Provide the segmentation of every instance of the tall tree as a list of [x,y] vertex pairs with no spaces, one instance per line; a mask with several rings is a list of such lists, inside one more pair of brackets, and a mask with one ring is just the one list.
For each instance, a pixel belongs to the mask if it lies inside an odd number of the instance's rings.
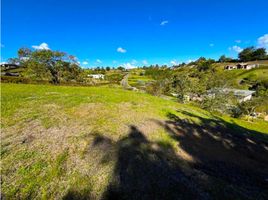
[[253,47],[249,47],[244,49],[240,52],[238,56],[240,60],[245,62],[253,60],[253,54],[255,50],[256,49],[252,46]]

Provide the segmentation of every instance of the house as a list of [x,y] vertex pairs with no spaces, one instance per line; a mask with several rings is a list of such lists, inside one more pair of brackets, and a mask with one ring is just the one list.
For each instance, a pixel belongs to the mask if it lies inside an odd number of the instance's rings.
[[259,67],[259,64],[250,64],[244,63],[240,63],[236,65],[228,65],[223,68],[226,70],[241,69],[249,70],[254,68]]
[[104,79],[104,75],[102,74],[90,74],[87,76],[95,79]]
[[246,101],[251,100],[252,96],[255,92],[256,91],[251,90],[245,90],[231,89],[227,89],[228,92],[233,92],[234,96],[238,98],[239,102],[243,102]]
[[228,65],[223,68],[226,70],[230,70],[237,69],[237,66],[235,65]]
[[237,64],[237,69],[244,69],[248,70],[258,67],[258,65],[256,64],[250,64],[244,63],[241,63]]
[[15,69],[20,67],[20,66],[16,64],[2,63],[0,64],[2,72],[4,70],[6,70]]
[[210,90],[208,92],[208,96],[212,98],[214,98],[217,93],[227,94],[229,93],[233,93],[233,95],[237,98],[239,102],[243,102],[246,101],[251,100],[252,96],[255,92],[256,91],[250,90],[243,90],[235,89],[225,88],[223,89],[219,88],[215,89],[217,88]]

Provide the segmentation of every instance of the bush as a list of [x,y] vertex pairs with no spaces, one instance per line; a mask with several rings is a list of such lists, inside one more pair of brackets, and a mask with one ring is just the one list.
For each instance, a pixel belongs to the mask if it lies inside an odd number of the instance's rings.
[[23,83],[28,84],[26,83],[31,83],[31,80],[27,78],[23,77],[7,76],[1,76],[1,82],[4,83]]
[[242,116],[243,114],[242,110],[238,107],[233,107],[230,109],[230,113],[231,117],[238,118]]

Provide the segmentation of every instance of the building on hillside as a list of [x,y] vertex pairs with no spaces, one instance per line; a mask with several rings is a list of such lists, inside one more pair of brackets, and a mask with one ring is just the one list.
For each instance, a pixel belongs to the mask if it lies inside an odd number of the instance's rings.
[[237,89],[223,88],[225,89],[220,88],[216,88],[208,91],[208,96],[214,98],[217,93],[220,94],[218,93],[224,94],[233,93],[233,95],[237,98],[239,102],[242,102],[247,101],[252,99],[252,95],[256,92],[252,90],[241,90]]
[[104,79],[105,76],[102,74],[89,74],[88,77],[96,79]]
[[2,63],[0,64],[2,72],[4,70],[15,69],[20,67],[20,66],[16,64]]
[[248,70],[258,67],[258,64],[250,64],[244,63],[240,63],[238,64],[237,65],[237,69],[244,69]]
[[241,69],[249,70],[254,68],[259,67],[259,64],[251,64],[243,63],[239,63],[236,65],[228,65],[223,68],[226,70]]
[[226,70],[230,70],[237,69],[237,66],[235,65],[228,65],[223,68]]
[[234,96],[237,97],[240,102],[242,102],[247,101],[252,99],[252,95],[256,92],[252,90],[246,90],[230,89],[226,89],[227,92],[233,92]]

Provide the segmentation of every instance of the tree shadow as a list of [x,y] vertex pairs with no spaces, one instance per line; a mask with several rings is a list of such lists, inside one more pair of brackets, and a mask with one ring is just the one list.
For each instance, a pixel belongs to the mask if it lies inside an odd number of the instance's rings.
[[[188,119],[182,119],[172,113],[168,113],[169,120],[165,121],[153,120],[158,124],[166,129],[167,134],[177,142],[178,147],[188,154],[193,157],[192,162],[184,158],[171,144],[163,142],[153,142],[148,140],[145,135],[136,126],[129,126],[129,132],[127,136],[116,142],[106,136],[96,135],[88,150],[97,149],[100,153],[103,163],[110,162],[115,158],[115,165],[108,186],[100,198],[104,200],[125,199],[153,200],[178,199],[268,199],[268,161],[267,140],[256,136],[261,134],[224,121],[219,118],[215,119],[207,119],[182,110],[183,114],[190,116]],[[82,192],[69,191],[64,199],[96,199],[90,193]],[[190,117],[199,119],[200,124],[190,120]]]
[[147,200],[156,199],[206,199],[206,194],[199,191],[197,186],[185,175],[180,165],[182,161],[178,159],[171,146],[160,144],[162,143],[154,143],[147,140],[143,133],[138,130],[136,126],[130,126],[130,131],[127,137],[120,140],[117,144],[118,149],[117,154],[117,160],[111,181],[106,191],[103,195],[103,199],[149,199]]
[[[194,178],[196,183],[204,189],[209,191],[211,197],[218,199],[268,199],[268,139],[264,134],[244,128],[234,123],[227,122],[219,118],[211,119],[207,119],[185,111],[177,111],[190,117],[186,119],[182,119],[171,113],[166,114],[169,120],[165,121],[155,121],[160,125],[165,128],[172,138],[179,142],[179,147],[192,156],[195,161],[191,166],[191,170],[195,171],[209,180],[207,185],[203,186],[202,179]],[[199,125],[195,121],[189,120],[192,118],[198,119]]]
[[[200,190],[199,188],[184,171],[182,166],[185,164],[183,160],[178,158],[171,145],[167,143],[149,141],[141,131],[136,126],[129,126],[129,132],[127,136],[116,142],[107,137],[99,135],[96,135],[92,143],[89,148],[89,151],[96,149],[100,150],[102,159],[106,162],[110,162],[112,157],[116,159],[116,160],[113,172],[110,180],[105,192],[102,195],[101,199],[105,200],[122,199],[140,199],[144,200],[181,199],[209,199],[206,192]],[[71,189],[63,199],[95,199],[90,193],[80,192]],[[111,151],[114,151],[114,156],[111,156]],[[110,160],[105,159],[109,156]]]

